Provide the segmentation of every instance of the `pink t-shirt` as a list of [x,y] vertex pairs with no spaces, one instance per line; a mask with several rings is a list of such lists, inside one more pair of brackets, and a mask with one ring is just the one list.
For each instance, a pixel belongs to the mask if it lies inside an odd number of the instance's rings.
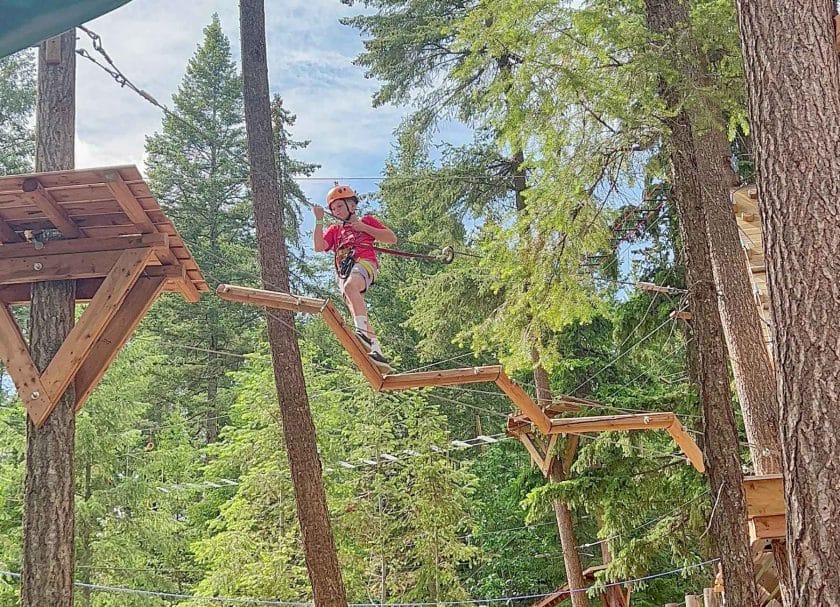
[[[323,235],[328,251],[333,251],[345,247],[354,249],[356,259],[369,261],[377,267],[379,266],[377,257],[373,247],[375,241],[374,237],[366,233],[356,231],[348,225],[340,225],[334,224],[327,228]],[[386,227],[370,214],[362,217],[361,222],[374,228],[381,229]]]

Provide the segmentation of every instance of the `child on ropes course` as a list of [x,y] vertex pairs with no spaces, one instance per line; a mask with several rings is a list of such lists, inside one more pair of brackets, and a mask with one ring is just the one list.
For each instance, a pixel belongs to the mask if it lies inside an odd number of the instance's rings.
[[335,255],[335,268],[338,285],[353,317],[356,334],[374,363],[386,373],[392,371],[388,361],[384,356],[377,338],[368,320],[364,293],[375,281],[379,265],[374,246],[376,241],[386,244],[395,244],[398,240],[393,232],[370,214],[359,219],[356,214],[358,199],[356,194],[349,186],[337,185],[327,193],[326,202],[330,214],[341,221],[341,225],[333,224],[323,231],[325,210],[320,205],[312,205],[315,217],[314,248],[316,252],[333,251]]

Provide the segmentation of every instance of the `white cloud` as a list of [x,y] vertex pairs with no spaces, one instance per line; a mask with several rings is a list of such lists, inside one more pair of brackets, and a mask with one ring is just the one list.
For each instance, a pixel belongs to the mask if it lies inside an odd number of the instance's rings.
[[[294,134],[297,138],[313,140],[304,157],[323,164],[322,174],[337,175],[351,170],[378,175],[393,132],[405,110],[392,108],[371,109],[370,98],[376,87],[352,61],[362,47],[356,32],[338,22],[340,18],[355,12],[336,0],[291,0],[267,3],[266,14],[271,92],[282,94],[288,108],[299,116]],[[237,62],[239,57],[238,11],[234,2],[213,0],[196,3],[174,3],[163,0],[136,0],[88,25],[102,37],[104,46],[116,64],[135,84],[168,105],[184,74],[185,65],[202,39],[202,32],[214,12],[218,13]],[[161,112],[129,90],[121,88],[105,73],[79,57],[77,94],[78,166],[137,162],[143,157],[144,137],[160,128]],[[80,31],[80,46],[91,49],[90,41]]]
[[[331,177],[378,176],[392,147],[392,135],[407,109],[390,107],[373,109],[370,102],[378,83],[364,78],[363,70],[351,63],[363,47],[358,32],[339,23],[339,19],[359,12],[335,0],[269,0],[266,6],[270,90],[283,96],[287,108],[298,116],[293,137],[313,142],[299,157],[323,165],[316,176]],[[223,29],[230,40],[234,61],[240,61],[238,4],[227,0],[204,0],[200,2],[173,2],[166,0],[135,0],[87,25],[101,36],[106,50],[126,76],[165,105],[171,105],[171,97],[182,80],[187,63],[203,39],[202,29],[210,22],[213,13],[218,13]],[[132,163],[142,166],[145,138],[160,128],[163,113],[130,90],[119,88],[112,78],[83,58],[78,58],[77,101],[77,167]],[[315,200],[321,200],[333,183],[326,181],[304,181],[304,190]],[[368,180],[348,181],[362,192],[374,191],[377,182]],[[80,46],[92,51],[90,40],[80,31]],[[455,136],[463,140],[462,131]]]

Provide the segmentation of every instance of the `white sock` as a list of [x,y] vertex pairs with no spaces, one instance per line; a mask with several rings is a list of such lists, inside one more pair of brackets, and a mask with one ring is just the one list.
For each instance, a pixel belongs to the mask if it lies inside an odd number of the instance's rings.
[[369,333],[368,332],[367,327],[367,316],[354,316],[353,319],[355,328],[365,334]]

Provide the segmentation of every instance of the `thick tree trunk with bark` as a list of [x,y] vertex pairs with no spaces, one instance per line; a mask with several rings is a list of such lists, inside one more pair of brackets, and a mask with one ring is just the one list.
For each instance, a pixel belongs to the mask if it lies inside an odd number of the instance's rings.
[[[74,555],[74,499],[75,391],[72,383],[42,428],[36,429],[27,415],[27,449],[24,488],[22,573],[21,580],[21,606],[26,607],[71,607],[73,603]],[[42,43],[39,52],[38,95],[36,126],[36,171],[72,170],[74,163],[75,100],[75,29],[60,35],[60,63],[47,66],[45,58],[46,43]],[[74,325],[75,281],[33,283],[30,316],[30,351],[36,367],[43,373]]]
[[[779,417],[775,381],[757,307],[751,289],[747,266],[729,196],[731,187],[737,185],[737,178],[731,167],[731,148],[721,125],[696,136],[697,163],[713,273],[718,292],[718,305],[754,467],[757,474],[773,474],[781,472],[781,449],[779,435]],[[692,120],[692,127],[698,124],[698,120]]]
[[[268,320],[268,331],[272,354],[282,422],[297,505],[305,556],[316,607],[346,607],[347,603],[329,517],[314,427],[307,397],[293,315],[289,312],[271,311]],[[252,189],[262,281],[265,288],[288,292],[289,282],[283,211],[280,203],[273,146],[267,71],[264,8],[263,0],[240,0],[241,39],[245,114]]]
[[840,554],[840,494],[837,490],[840,467],[840,344],[837,320],[840,315],[840,115],[840,66],[835,45],[834,1],[825,0],[738,0],[737,5],[757,163],[757,180],[773,327],[774,354],[781,411],[781,431],[787,515],[787,541],[790,557],[792,603],[798,606],[840,605],[840,576],[836,575]]
[[[715,506],[710,526],[726,581],[727,600],[733,605],[745,607],[758,607],[758,602],[754,568],[748,540],[745,499],[739,453],[739,442],[731,403],[726,352],[706,234],[706,222],[701,197],[701,183],[699,179],[693,134],[689,118],[683,110],[666,121],[671,131],[671,158],[673,174],[673,194],[676,203],[684,249],[689,291],[689,303],[693,316],[692,325],[698,356],[698,388],[704,415],[704,451],[713,499]],[[646,0],[648,26],[655,34],[665,34],[680,27],[686,28],[685,9],[681,0]],[[660,92],[667,105],[674,109],[680,109],[680,100],[676,91],[663,82]]]
[[[761,320],[750,286],[751,281],[732,208],[730,190],[738,184],[738,178],[732,167],[732,148],[725,132],[722,109],[712,97],[700,94],[687,110],[695,141],[695,151],[712,269],[718,294],[718,307],[755,473],[759,475],[780,473],[782,466],[779,411],[775,379],[761,324]],[[675,21],[671,34],[676,61],[682,62],[690,81],[699,91],[714,85],[704,56],[690,26],[688,9],[685,3],[677,2],[673,14]],[[789,579],[784,573],[788,568],[783,559],[785,552],[784,542],[774,542],[774,552],[782,594],[785,594]]]
[[[731,189],[739,183],[732,166],[732,149],[725,132],[722,109],[714,99],[701,93],[695,96],[685,109],[694,137],[695,152],[712,269],[718,293],[718,306],[754,466],[758,475],[781,472],[781,453],[779,437],[779,418],[774,377],[762,330],[761,322],[750,286],[750,278],[730,198]],[[667,34],[673,62],[682,68],[691,87],[701,91],[714,85],[706,60],[692,31],[687,3],[682,0],[671,0],[672,10],[668,11],[670,26]]]

